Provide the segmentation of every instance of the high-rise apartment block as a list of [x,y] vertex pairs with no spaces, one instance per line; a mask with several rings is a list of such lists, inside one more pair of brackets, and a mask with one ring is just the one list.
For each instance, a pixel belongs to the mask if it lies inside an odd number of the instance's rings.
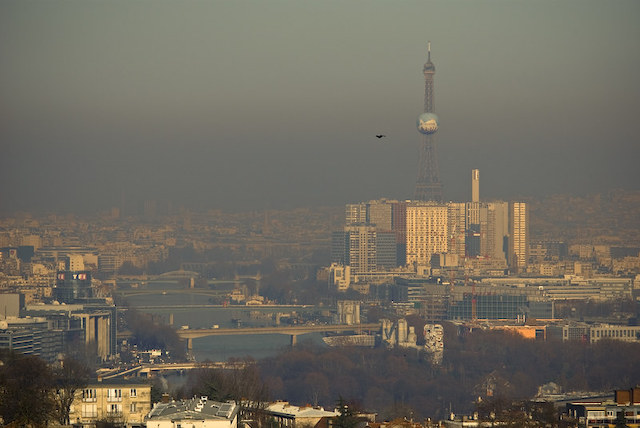
[[378,231],[375,225],[364,223],[347,225],[342,232],[334,232],[332,245],[331,258],[333,263],[349,265],[351,273],[359,274],[394,268],[397,266],[397,252],[395,234],[390,231]]
[[497,201],[487,203],[487,227],[485,235],[485,243],[481,246],[485,250],[484,254],[488,257],[495,260],[506,261],[506,254],[507,246],[506,241],[509,237],[508,202]]
[[349,264],[353,273],[371,272],[376,270],[376,231],[374,226],[362,224],[364,225],[355,225],[345,226],[346,247],[348,252],[348,256]]
[[[426,268],[434,266],[462,266],[465,260],[482,259],[484,267],[489,265],[494,269],[505,269],[508,263],[514,271],[526,267],[528,255],[528,216],[526,203],[518,202],[510,203],[501,201],[485,202],[450,202],[446,204],[424,201],[391,201],[385,199],[347,205],[344,231],[333,233],[331,263],[350,267],[352,274],[357,275],[368,273],[391,271],[396,267],[407,266]],[[366,219],[365,223],[350,223],[351,219]],[[439,257],[432,260],[435,254]]]
[[406,258],[407,264],[414,264],[424,266],[430,266],[432,254],[448,252],[448,241],[447,237],[448,227],[448,210],[446,205],[427,202],[414,201],[407,204],[406,227],[407,234],[406,241]]
[[525,268],[527,264],[529,248],[528,249],[529,230],[529,218],[528,207],[525,202],[511,202],[509,205],[509,249],[508,260],[510,267],[513,271],[518,272]]
[[466,256],[466,238],[467,222],[466,203],[462,202],[451,202],[447,204],[448,212],[448,241],[449,246],[448,250],[449,254],[456,255],[461,259]]
[[347,204],[345,210],[345,225],[356,224],[360,224],[367,223],[367,203],[358,203],[356,204]]
[[378,231],[393,231],[393,203],[383,199],[381,200],[370,201],[367,205],[367,222],[375,226]]

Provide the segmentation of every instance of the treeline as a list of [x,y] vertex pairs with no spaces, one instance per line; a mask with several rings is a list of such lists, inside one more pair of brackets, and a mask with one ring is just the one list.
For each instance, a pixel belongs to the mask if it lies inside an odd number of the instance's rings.
[[359,402],[364,409],[376,411],[386,419],[402,416],[445,418],[451,409],[458,413],[470,413],[475,410],[478,397],[498,396],[508,400],[520,400],[532,398],[540,385],[554,381],[566,391],[610,391],[616,388],[627,388],[640,382],[640,344],[615,341],[602,341],[592,345],[579,342],[531,341],[510,333],[478,330],[466,335],[458,335],[455,326],[446,323],[444,360],[441,366],[433,366],[423,354],[414,349],[397,350],[357,348],[323,348],[307,344],[259,362],[262,377],[269,390],[271,398],[289,400],[296,404],[334,405],[336,397],[341,396]]
[[174,397],[186,399],[195,396],[206,396],[210,399],[220,401],[231,400],[245,404],[252,403],[252,404],[265,402],[269,399],[269,395],[266,384],[262,381],[258,367],[253,359],[237,361],[238,367],[231,369],[215,369],[205,368],[190,370],[184,383],[174,393]]

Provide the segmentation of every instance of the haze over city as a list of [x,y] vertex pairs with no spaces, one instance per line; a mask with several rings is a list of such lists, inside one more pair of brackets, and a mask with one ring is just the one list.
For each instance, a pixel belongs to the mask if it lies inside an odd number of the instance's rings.
[[236,210],[341,204],[380,197],[404,199],[413,197],[420,139],[414,122],[422,110],[427,40],[432,42],[432,59],[435,65],[435,110],[440,119],[438,155],[445,200],[469,200],[469,170],[482,170],[482,198],[508,198],[568,193],[605,192],[614,188],[638,189],[640,85],[636,72],[640,67],[640,4],[635,1],[479,1],[389,1],[192,2],[142,1],[81,2],[7,1],[0,2],[0,95],[2,99],[0,177],[0,211],[89,212],[120,205],[123,197],[130,201],[152,199],[172,201],[175,205]]

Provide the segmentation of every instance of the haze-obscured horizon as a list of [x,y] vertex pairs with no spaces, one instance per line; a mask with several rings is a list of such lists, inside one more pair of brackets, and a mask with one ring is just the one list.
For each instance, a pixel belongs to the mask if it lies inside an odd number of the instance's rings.
[[420,140],[414,120],[422,112],[427,39],[431,41],[435,68],[435,109],[441,121],[437,136],[440,173],[446,200],[469,200],[471,168],[480,169],[482,199],[569,193],[582,194],[619,188],[639,190],[640,80],[640,2],[629,0],[609,2],[591,0],[493,1],[272,1],[56,1],[0,1],[0,213],[19,211],[93,212],[129,201],[162,200],[178,205],[236,210],[331,205],[380,198],[407,199],[413,197]]

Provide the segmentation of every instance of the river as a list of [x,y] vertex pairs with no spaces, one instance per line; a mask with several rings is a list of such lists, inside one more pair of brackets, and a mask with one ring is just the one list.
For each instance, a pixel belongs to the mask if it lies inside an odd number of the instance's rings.
[[[232,305],[225,307],[218,306],[202,307],[209,303],[207,296],[187,292],[178,294],[174,293],[163,294],[162,290],[174,290],[178,288],[177,282],[150,282],[145,288],[158,290],[157,294],[143,294],[126,297],[128,305],[141,311],[159,316],[168,324],[172,321],[175,328],[188,328],[193,329],[218,327],[227,328],[241,326],[268,326],[276,324],[274,314],[280,313],[284,322],[291,313],[321,313],[328,316],[328,308],[309,306],[246,306]],[[275,355],[290,345],[290,335],[269,334],[263,335],[214,336],[193,339],[192,357],[197,361],[226,361],[230,358],[241,358],[250,357],[257,360]],[[298,336],[298,343],[308,341],[323,345],[321,332]]]

